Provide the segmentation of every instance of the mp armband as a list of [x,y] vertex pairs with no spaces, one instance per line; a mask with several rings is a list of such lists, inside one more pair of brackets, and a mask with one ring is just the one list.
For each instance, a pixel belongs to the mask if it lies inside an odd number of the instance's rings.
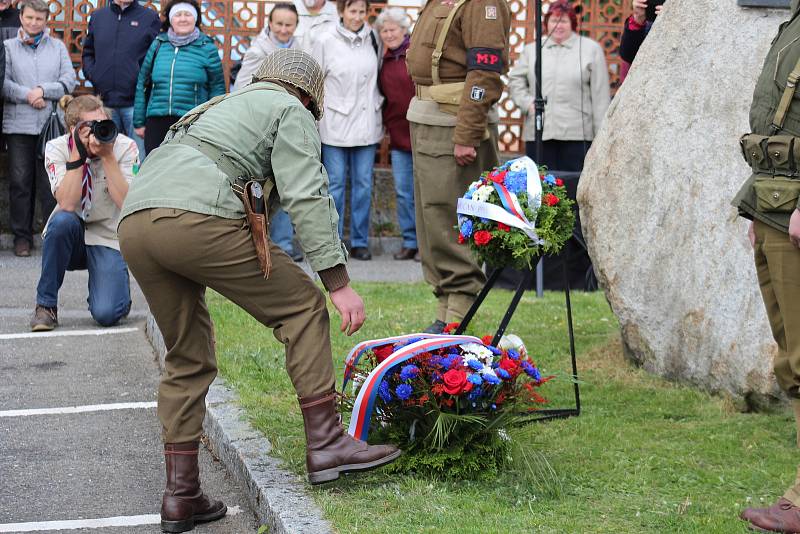
[[504,66],[501,49],[487,48],[469,48],[467,51],[467,70],[481,70],[502,73]]
[[82,160],[75,160],[66,163],[66,170],[68,171],[78,169],[82,167],[86,161]]

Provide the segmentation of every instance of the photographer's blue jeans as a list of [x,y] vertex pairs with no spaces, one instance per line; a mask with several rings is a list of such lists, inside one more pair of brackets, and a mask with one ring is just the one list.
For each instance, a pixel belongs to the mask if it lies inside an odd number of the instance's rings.
[[293,229],[289,215],[283,209],[279,209],[270,221],[270,239],[284,251],[289,255],[292,256],[294,252],[293,245]]
[[112,112],[112,118],[120,132],[129,137],[135,141],[139,151],[139,158],[140,162],[144,159],[145,153],[144,139],[135,134],[133,123],[133,115],[134,109],[132,105],[131,107],[125,107],[109,108]]
[[414,182],[412,152],[403,150],[391,149],[391,161],[395,187],[397,215],[403,241],[402,246],[408,249],[418,249],[416,233],[414,198]]
[[83,223],[75,212],[57,211],[51,218],[47,226],[42,249],[42,269],[37,289],[37,304],[46,307],[56,307],[58,302],[58,292],[63,282],[66,271],[87,270],[89,274],[88,287],[89,292],[88,301],[90,313],[96,322],[103,326],[112,326],[129,312],[131,303],[128,268],[119,251],[105,246],[85,246]]
[[368,241],[370,226],[371,195],[373,179],[373,169],[377,145],[373,145],[350,147],[340,147],[322,144],[322,160],[329,176],[330,192],[339,215],[339,235],[343,238],[344,229],[345,193],[348,175],[351,183],[350,222],[350,247],[368,247]]

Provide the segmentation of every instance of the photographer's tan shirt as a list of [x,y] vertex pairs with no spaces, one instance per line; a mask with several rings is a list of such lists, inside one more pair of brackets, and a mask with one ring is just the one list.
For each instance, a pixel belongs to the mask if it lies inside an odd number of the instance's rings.
[[[592,141],[597,133],[610,103],[610,91],[608,70],[603,50],[596,41],[574,34],[561,44],[550,41],[543,45],[542,58],[542,92],[546,99],[543,135],[543,140],[580,141]],[[535,141],[534,115],[527,112],[534,101],[536,52],[534,44],[528,44],[509,73],[508,90],[513,100],[526,118],[523,137],[525,141]]]
[[[116,230],[120,211],[109,195],[105,173],[101,160],[97,158],[90,160],[93,190],[91,206],[85,222],[85,244],[89,246],[105,246],[119,251],[119,244]],[[69,159],[68,134],[49,141],[46,146],[44,162],[53,194],[55,194],[66,174],[66,164]],[[135,142],[126,136],[119,134],[114,144],[114,154],[124,178],[130,184],[139,165],[138,149]],[[57,204],[52,214],[62,211]],[[43,236],[48,229],[46,225]]]

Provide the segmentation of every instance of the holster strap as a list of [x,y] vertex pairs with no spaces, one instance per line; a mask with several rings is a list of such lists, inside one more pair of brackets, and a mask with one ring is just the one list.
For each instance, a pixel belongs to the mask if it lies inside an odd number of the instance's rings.
[[772,127],[773,133],[779,132],[783,127],[786,115],[790,107],[795,94],[798,82],[800,79],[800,58],[788,77],[787,83],[773,119]]

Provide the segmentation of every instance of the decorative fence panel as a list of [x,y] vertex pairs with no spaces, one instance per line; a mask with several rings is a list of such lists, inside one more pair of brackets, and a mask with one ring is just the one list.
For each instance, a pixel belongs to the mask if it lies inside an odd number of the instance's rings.
[[[270,0],[207,0],[202,2],[203,12],[203,31],[217,40],[227,80],[232,64],[241,59],[254,37],[258,35],[274,2]],[[581,11],[579,16],[581,33],[599,42],[605,50],[610,73],[611,89],[615,91],[619,83],[620,62],[618,48],[623,21],[629,10],[627,0],[582,0],[575,4]],[[51,18],[50,23],[51,31],[64,41],[71,55],[80,83],[79,92],[90,90],[80,70],[82,39],[86,32],[91,12],[103,3],[98,0],[50,0]],[[505,93],[500,103],[501,121],[499,143],[500,152],[518,153],[524,151],[524,145],[521,141],[523,120],[521,112]],[[510,41],[512,65],[526,43],[531,42],[534,36],[534,7],[525,0],[508,0],[513,16]],[[389,3],[393,7],[400,7],[406,10],[414,21],[421,7],[412,0],[405,0],[409,3]],[[371,6],[370,13],[373,18],[387,4],[377,2]],[[385,141],[379,156],[382,164],[388,163],[388,151]],[[148,1],[144,4],[158,11],[160,6],[159,2]]]

